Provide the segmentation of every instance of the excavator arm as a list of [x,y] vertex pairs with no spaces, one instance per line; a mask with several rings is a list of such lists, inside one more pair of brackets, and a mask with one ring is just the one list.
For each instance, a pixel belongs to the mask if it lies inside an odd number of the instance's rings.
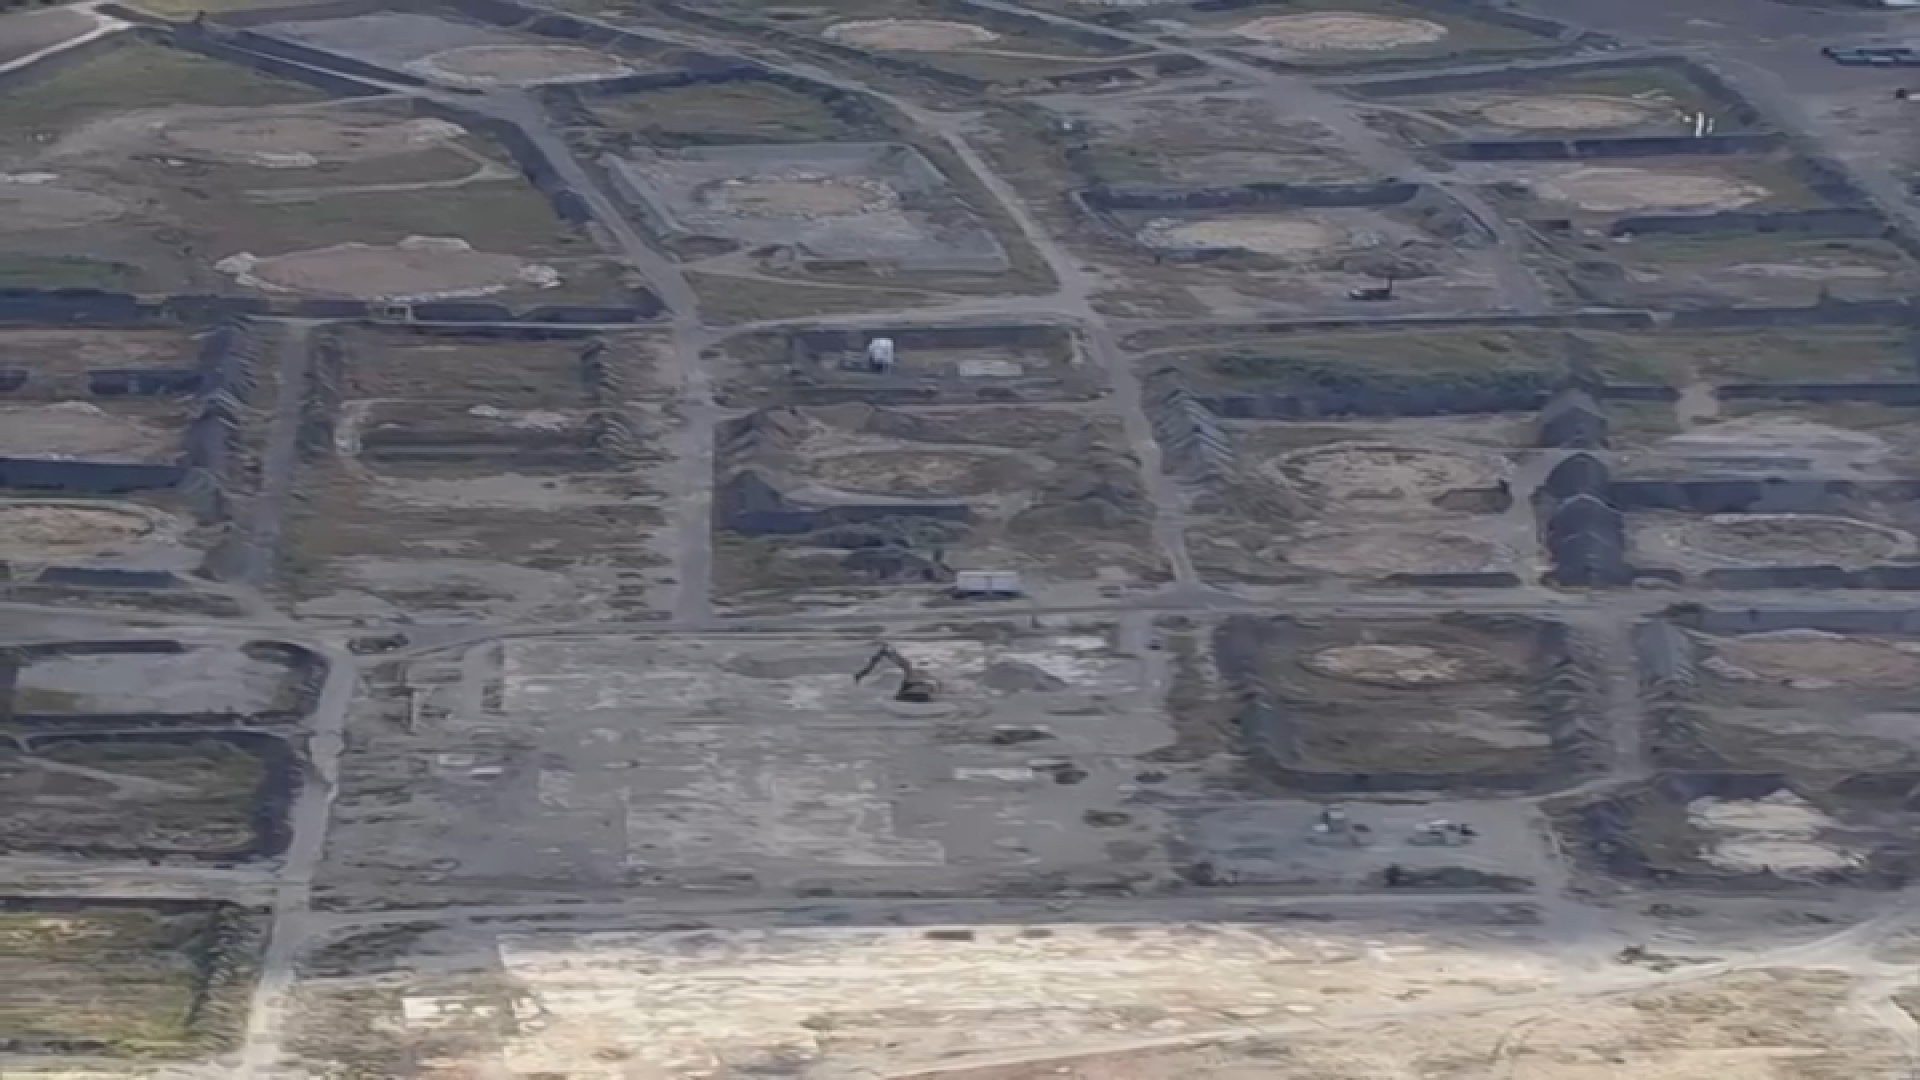
[[929,677],[923,675],[901,654],[889,644],[882,643],[859,672],[854,675],[854,681],[857,685],[870,675],[884,663],[891,663],[900,670],[902,677],[901,685],[895,695],[896,700],[914,702],[930,702],[937,691],[937,683]]

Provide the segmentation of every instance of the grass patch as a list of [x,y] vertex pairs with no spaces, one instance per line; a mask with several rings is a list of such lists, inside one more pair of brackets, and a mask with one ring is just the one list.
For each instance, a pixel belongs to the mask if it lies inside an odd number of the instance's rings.
[[134,290],[141,277],[141,270],[128,264],[79,256],[62,256],[19,254],[0,255],[0,288],[89,288],[119,291]]
[[99,1054],[145,1058],[201,1054],[230,1047],[244,1015],[244,992],[250,982],[259,936],[258,921],[226,905],[182,912],[105,905],[44,910],[0,910],[0,968],[18,976],[0,980],[0,1040],[77,1044]]
[[[1233,382],[1256,382],[1336,388],[1386,378],[1497,378],[1517,376],[1559,376],[1567,370],[1568,352],[1565,339],[1558,331],[1531,329],[1438,328],[1414,332],[1405,331],[1280,335],[1257,341],[1229,343],[1197,353],[1186,353],[1206,375]],[[1646,375],[1652,370],[1632,363],[1631,356],[1609,366],[1608,374],[1623,379]]]
[[242,203],[231,207],[222,222],[230,234],[260,238],[254,251],[275,252],[326,246],[349,240],[378,244],[395,243],[410,236],[457,237],[469,241],[477,250],[523,254],[574,254],[590,245],[560,222],[543,196],[518,183],[479,183],[452,190],[331,195],[311,201],[276,203]]
[[[168,852],[189,855],[243,854],[254,842],[253,808],[268,766],[258,757],[229,743],[208,739],[186,745],[148,740],[115,743],[94,740],[45,743],[28,758],[9,748],[0,748],[0,801],[8,804],[10,817],[0,851],[44,851],[74,848],[105,852]],[[52,798],[42,790],[49,784],[56,795],[65,790],[76,798]]]
[[261,74],[246,67],[155,44],[136,41],[8,91],[0,123],[13,136],[66,131],[98,117],[158,106],[255,106],[316,102],[331,96],[302,84]]
[[1581,330],[1573,335],[1592,349],[1596,359],[1609,373],[1625,370],[1651,371],[1655,377],[1633,381],[1685,382],[1695,377],[1731,382],[1869,381],[1914,379],[1914,348],[1904,328],[1883,326],[1852,327],[1787,327],[1709,331],[1632,334]]

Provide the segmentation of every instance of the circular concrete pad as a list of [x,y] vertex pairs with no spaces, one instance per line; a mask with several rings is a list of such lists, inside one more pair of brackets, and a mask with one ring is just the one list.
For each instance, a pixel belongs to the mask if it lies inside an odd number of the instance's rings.
[[110,197],[37,183],[0,182],[0,232],[43,231],[77,228],[118,219],[127,211],[125,205]]
[[1665,171],[1632,167],[1578,165],[1555,168],[1534,179],[1530,185],[1539,197],[1602,213],[1620,213],[1645,210],[1680,210],[1713,211],[1734,209],[1763,200],[1771,193],[1765,188],[1727,175]]
[[1480,109],[1479,114],[1487,121],[1505,127],[1526,130],[1601,130],[1627,127],[1647,122],[1655,114],[1651,108],[1632,100],[1594,95],[1552,95],[1548,96],[1515,98],[1494,103]]
[[1274,462],[1285,475],[1308,485],[1327,498],[1339,500],[1372,499],[1402,499],[1430,501],[1451,491],[1494,487],[1503,475],[1498,467],[1465,454],[1419,448],[1341,442],[1291,453]]
[[466,133],[458,125],[431,118],[403,119],[341,113],[303,112],[297,113],[230,115],[177,120],[167,123],[160,134],[166,142],[181,149],[222,160],[248,164],[285,167],[331,161],[354,161],[406,154],[460,137]]
[[978,494],[999,487],[996,466],[1004,464],[995,456],[960,453],[938,453],[918,451],[890,451],[829,457],[816,462],[811,471],[821,483],[844,491],[904,497],[947,497]]
[[1376,527],[1329,533],[1277,544],[1260,553],[1261,557],[1331,574],[1377,577],[1397,573],[1467,573],[1499,570],[1509,558],[1508,553],[1495,543],[1472,536],[1423,528],[1400,528]]
[[1407,644],[1357,644],[1324,649],[1303,659],[1304,666],[1320,674],[1349,681],[1396,687],[1417,687],[1463,682],[1474,677],[1476,665],[1471,657],[1451,650],[1445,651],[1431,646]]
[[1853,519],[1815,515],[1771,514],[1724,514],[1686,523],[1676,535],[1676,543],[1685,549],[1730,565],[1873,565],[1916,551],[1916,537],[1903,531]]
[[1307,256],[1340,247],[1347,238],[1342,230],[1310,218],[1281,215],[1262,215],[1213,220],[1185,221],[1174,219],[1161,219],[1149,223],[1137,236],[1148,247],[1171,250],[1234,250],[1285,257]]
[[1300,51],[1382,51],[1432,43],[1444,39],[1449,33],[1444,25],[1423,19],[1356,13],[1325,12],[1260,17],[1235,27],[1235,33],[1245,38]]
[[1920,680],[1920,647],[1912,643],[1853,637],[1812,630],[1791,630],[1712,640],[1708,670],[1725,678],[1783,683],[1813,689],[1842,685],[1905,689]]
[[998,39],[1000,35],[983,27],[965,23],[940,20],[905,19],[875,19],[837,23],[827,28],[821,35],[829,41],[866,48],[903,51],[947,51],[987,43]]
[[741,216],[810,218],[823,217],[848,217],[889,211],[899,207],[899,196],[893,188],[882,181],[864,178],[799,173],[722,181],[703,188],[697,197],[712,208]]
[[556,82],[587,81],[631,74],[635,69],[617,56],[594,49],[576,46],[518,44],[468,46],[432,54],[408,65],[418,73],[448,82],[509,86],[522,86]]
[[19,559],[57,559],[110,554],[156,532],[154,517],[134,509],[58,502],[0,502],[0,557]]
[[241,283],[270,290],[369,300],[406,301],[440,298],[480,296],[522,286],[549,287],[559,282],[554,271],[511,255],[478,252],[460,240],[413,237],[394,245],[345,244],[263,258],[245,255],[220,260],[219,268],[235,275]]

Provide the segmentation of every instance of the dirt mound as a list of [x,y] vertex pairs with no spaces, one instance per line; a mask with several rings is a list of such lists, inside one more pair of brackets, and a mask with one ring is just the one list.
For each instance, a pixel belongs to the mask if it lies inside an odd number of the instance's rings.
[[1736,209],[1765,199],[1770,193],[1765,187],[1725,175],[1669,171],[1630,167],[1577,165],[1553,168],[1531,182],[1532,190],[1543,199],[1576,205],[1587,210],[1604,213],[1621,213],[1644,210],[1675,210],[1714,211]]
[[1394,573],[1454,573],[1491,571],[1504,568],[1509,554],[1492,542],[1475,537],[1420,528],[1401,529],[1373,528],[1329,533],[1276,545],[1260,556],[1327,573],[1378,576]]
[[175,148],[221,160],[270,167],[301,167],[329,161],[355,161],[405,154],[460,137],[466,133],[458,125],[432,118],[401,119],[336,112],[261,113],[250,111],[243,114],[190,118],[170,122],[160,131],[163,140]]
[[409,65],[421,74],[448,82],[516,86],[610,78],[632,73],[634,69],[620,58],[598,50],[577,46],[525,45],[483,45],[458,48],[429,55]]
[[887,212],[897,209],[901,200],[893,187],[880,180],[820,174],[796,173],[721,181],[701,189],[697,196],[702,203],[727,213],[748,217],[842,217]]
[[0,180],[0,231],[9,232],[54,230],[76,228],[117,219],[127,211],[124,204],[110,197],[39,183]]
[[1795,630],[1714,640],[1707,670],[1722,677],[1743,681],[1767,681],[1814,689],[1837,685],[1905,688],[1920,680],[1920,644],[1871,638],[1857,638],[1810,630]]
[[1241,37],[1302,51],[1382,51],[1432,43],[1443,39],[1449,34],[1446,26],[1423,19],[1365,14],[1331,12],[1260,17],[1237,26],[1234,32]]
[[1347,238],[1342,230],[1310,218],[1276,215],[1193,221],[1161,219],[1150,222],[1138,233],[1138,240],[1150,247],[1175,250],[1235,250],[1286,257],[1312,255],[1342,246]]
[[61,460],[154,461],[172,457],[180,447],[178,434],[124,415],[114,415],[86,402],[74,401],[43,405],[0,406],[0,456]]
[[1323,497],[1336,500],[1383,499],[1433,501],[1451,491],[1495,487],[1503,472],[1496,466],[1464,454],[1418,448],[1342,443],[1311,448],[1286,455],[1270,466],[1287,479],[1298,481]]
[[152,534],[156,528],[152,518],[135,510],[61,503],[11,502],[0,504],[0,555],[13,558],[80,556],[109,552]]
[[241,284],[268,290],[360,299],[399,302],[486,295],[518,287],[549,287],[559,284],[554,270],[510,255],[478,252],[458,239],[412,237],[395,245],[344,244],[265,258],[244,254],[221,260],[217,268],[234,275]]
[[997,456],[913,451],[890,451],[829,457],[815,462],[811,472],[821,483],[845,491],[902,497],[948,497],[979,494],[999,487],[1007,463]]
[[944,51],[964,48],[997,40],[1000,36],[991,30],[971,24],[940,20],[904,19],[877,19],[837,23],[827,28],[822,36],[830,41],[867,48],[907,51]]
[[1480,108],[1479,113],[1487,121],[1505,127],[1527,130],[1598,130],[1627,127],[1647,122],[1655,113],[1646,105],[1627,99],[1594,95],[1552,95],[1509,99]]
[[1680,530],[1677,541],[1680,546],[1724,563],[1736,565],[1824,565],[1871,566],[1916,551],[1916,539],[1907,532],[1852,519],[1814,515],[1724,514],[1689,523]]
[[1302,665],[1321,674],[1349,681],[1387,686],[1414,687],[1458,683],[1475,677],[1476,669],[1485,665],[1463,652],[1413,644],[1355,644],[1324,649],[1305,658]]

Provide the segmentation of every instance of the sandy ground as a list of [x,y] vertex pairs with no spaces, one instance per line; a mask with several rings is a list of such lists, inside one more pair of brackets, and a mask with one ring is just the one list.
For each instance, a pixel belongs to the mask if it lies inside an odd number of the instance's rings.
[[1275,215],[1238,217],[1224,220],[1185,221],[1178,219],[1162,219],[1151,222],[1137,236],[1148,247],[1176,250],[1238,250],[1284,257],[1302,257],[1338,248],[1347,244],[1350,238],[1336,227],[1308,218]]
[[1459,682],[1471,677],[1475,667],[1474,658],[1459,651],[1445,651],[1431,646],[1403,644],[1361,644],[1329,648],[1303,658],[1302,665],[1320,673],[1351,681],[1382,685],[1411,687]]
[[1789,565],[1834,564],[1852,566],[1874,565],[1916,550],[1916,538],[1902,531],[1846,518],[1812,515],[1724,514],[1688,522],[1679,528],[1673,542],[1689,551],[1728,563],[1743,565]]
[[1396,499],[1431,500],[1450,491],[1494,487],[1504,473],[1497,465],[1462,454],[1425,449],[1355,444],[1332,444],[1290,454],[1268,466],[1285,476],[1296,479],[1316,494],[1334,501]]
[[1765,199],[1771,193],[1761,186],[1728,176],[1616,166],[1567,165],[1544,168],[1534,173],[1529,185],[1539,197],[1602,213],[1621,213],[1644,210],[1717,211],[1739,208]]
[[63,557],[106,553],[128,546],[151,535],[156,530],[152,518],[135,510],[56,503],[0,503],[0,558]]
[[394,246],[352,243],[270,257],[236,256],[220,261],[219,268],[233,274],[243,284],[271,290],[361,299],[398,301],[481,296],[513,288],[558,284],[558,277],[552,270],[510,255],[474,251],[461,240],[413,237]]
[[179,450],[178,433],[122,415],[113,414],[85,402],[71,401],[39,406],[0,406],[0,455],[30,458],[156,462],[173,457]]
[[979,494],[994,490],[1004,482],[1004,456],[958,452],[940,453],[903,450],[874,453],[857,453],[820,458],[810,471],[820,482],[841,490],[896,497],[953,497]]
[[710,186],[700,193],[705,204],[732,214],[760,217],[852,216],[893,211],[899,207],[900,197],[891,186],[879,180],[796,173],[790,175],[726,181]]
[[610,78],[632,73],[634,69],[618,57],[598,50],[575,46],[525,45],[474,45],[435,53],[408,65],[421,73],[449,81],[511,86]]
[[122,216],[127,208],[118,200],[106,196],[46,184],[14,181],[0,183],[0,232],[54,230],[76,228],[113,220]]
[[1920,643],[1849,637],[1811,630],[1795,630],[1711,640],[1712,657],[1705,666],[1716,675],[1743,681],[1768,681],[1802,685],[1812,680],[1822,684],[1889,688],[1909,686],[1920,680]]
[[1646,122],[1656,114],[1654,109],[1633,100],[1593,95],[1547,95],[1549,96],[1512,98],[1482,107],[1478,113],[1486,120],[1501,126],[1526,130],[1599,130],[1627,127]]
[[1268,554],[1304,568],[1339,574],[1383,575],[1393,573],[1438,572],[1473,572],[1509,569],[1514,555],[1493,541],[1428,524],[1402,527],[1374,526],[1361,529],[1327,531],[1278,544]]
[[186,116],[166,122],[160,129],[161,139],[175,147],[227,161],[260,165],[364,160],[410,153],[459,138],[466,133],[458,125],[432,118],[402,119],[343,111],[272,111],[246,110]]
[[1715,837],[1703,855],[1711,864],[1734,872],[1791,874],[1843,869],[1860,863],[1861,854],[1820,838],[1838,823],[1790,791],[1782,791],[1758,800],[1697,799],[1687,806],[1689,824]]
[[1351,13],[1328,13],[1263,16],[1240,25],[1234,30],[1240,37],[1302,51],[1383,51],[1440,41],[1448,35],[1446,26],[1423,19]]
[[983,27],[971,24],[940,20],[900,19],[878,19],[837,23],[827,28],[822,36],[831,41],[862,47],[906,51],[946,51],[996,41],[1000,35]]

